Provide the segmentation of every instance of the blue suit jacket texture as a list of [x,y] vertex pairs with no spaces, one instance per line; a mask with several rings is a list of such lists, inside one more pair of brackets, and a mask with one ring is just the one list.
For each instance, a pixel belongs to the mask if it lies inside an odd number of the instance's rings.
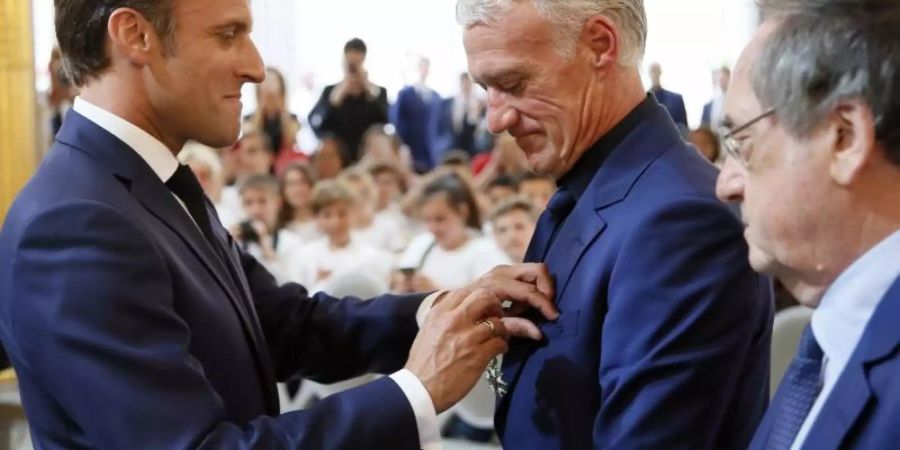
[[296,283],[280,286],[256,260],[242,252],[219,223],[209,203],[215,237],[228,254],[218,255],[163,183],[131,148],[76,112],[70,111],[54,146],[10,210],[0,236],[0,335],[18,374],[23,404],[37,449],[300,449],[419,448],[415,416],[401,389],[388,377],[325,399],[310,410],[280,415],[274,382],[301,375],[329,382],[368,372],[387,372],[401,369],[418,328],[414,316],[422,297],[382,297],[366,302],[351,298],[339,300],[320,293],[312,296]]
[[[900,312],[900,278],[898,278],[882,300],[869,322],[857,347],[815,420],[801,448],[812,450],[851,449],[895,449],[900,447],[900,327],[897,322]],[[750,446],[751,450],[763,449],[772,428],[772,414],[766,414]],[[776,398],[785,393],[780,390],[776,394]]]
[[772,308],[771,282],[750,269],[740,221],[714,195],[716,170],[683,141],[664,108],[659,107],[627,136],[605,161],[557,234],[544,259],[556,282],[556,304],[562,314],[558,320],[540,325],[546,339],[537,345],[514,339],[503,363],[503,378],[509,386],[509,394],[500,397],[494,421],[505,448],[518,450],[639,449],[746,449],[767,405]]

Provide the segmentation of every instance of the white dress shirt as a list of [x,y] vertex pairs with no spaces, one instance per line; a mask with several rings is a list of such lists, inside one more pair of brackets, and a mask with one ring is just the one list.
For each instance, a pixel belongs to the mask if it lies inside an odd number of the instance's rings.
[[871,249],[844,271],[828,289],[818,307],[812,315],[811,326],[814,335],[824,354],[823,363],[823,387],[799,431],[791,448],[793,450],[801,448],[810,430],[857,346],[871,317],[885,295],[900,274],[900,231],[897,231]]
[[[179,164],[175,156],[164,144],[142,129],[124,119],[89,102],[78,96],[74,101],[73,109],[123,142],[138,154],[158,177],[164,182],[173,176]],[[389,375],[398,385],[408,399],[415,415],[420,442],[423,450],[440,450],[441,444],[435,408],[427,390],[419,379],[410,371],[404,369]],[[420,307],[417,317],[422,317],[435,299],[433,294]]]

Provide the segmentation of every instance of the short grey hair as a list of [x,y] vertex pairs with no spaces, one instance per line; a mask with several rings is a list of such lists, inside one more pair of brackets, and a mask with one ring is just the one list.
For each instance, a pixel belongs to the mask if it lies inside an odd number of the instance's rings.
[[555,26],[555,38],[559,53],[565,57],[573,57],[577,40],[587,20],[594,15],[604,15],[614,22],[620,29],[619,42],[620,64],[629,67],[640,67],[645,50],[647,35],[647,23],[643,0],[459,0],[457,4],[457,22],[467,28],[480,24],[490,24],[495,22],[515,5],[528,1],[532,2],[540,16]]
[[865,102],[871,110],[875,123],[876,139],[887,149],[888,157],[900,166],[900,40],[897,36],[900,25],[900,2],[893,0],[758,0],[764,18],[781,21],[766,43],[753,73],[753,88],[763,108],[775,108],[778,120],[789,133],[800,138],[808,137],[841,100],[856,99]]

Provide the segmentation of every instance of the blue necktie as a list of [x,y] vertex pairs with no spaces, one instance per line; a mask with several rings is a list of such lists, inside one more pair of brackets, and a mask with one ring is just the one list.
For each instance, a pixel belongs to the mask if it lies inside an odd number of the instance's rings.
[[541,215],[537,223],[534,235],[525,256],[525,262],[542,262],[561,224],[575,206],[577,200],[564,188],[560,188],[554,194],[549,201],[547,208]]
[[774,415],[772,429],[766,446],[766,450],[789,450],[797,435],[821,389],[821,375],[823,352],[817,342],[809,324],[803,332],[797,354],[786,372],[774,401],[771,407]]

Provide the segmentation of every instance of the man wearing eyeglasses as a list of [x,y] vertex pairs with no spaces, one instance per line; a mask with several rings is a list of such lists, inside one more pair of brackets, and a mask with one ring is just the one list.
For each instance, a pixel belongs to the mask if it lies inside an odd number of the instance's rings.
[[742,56],[725,103],[725,147],[729,156],[718,181],[717,192],[722,200],[741,201],[751,264],[756,270],[775,274],[801,303],[815,309],[792,362],[751,445],[750,449],[896,449],[900,440],[900,190],[900,52],[896,32],[900,27],[900,3],[880,0],[813,0],[765,1],[761,4],[768,18]]

